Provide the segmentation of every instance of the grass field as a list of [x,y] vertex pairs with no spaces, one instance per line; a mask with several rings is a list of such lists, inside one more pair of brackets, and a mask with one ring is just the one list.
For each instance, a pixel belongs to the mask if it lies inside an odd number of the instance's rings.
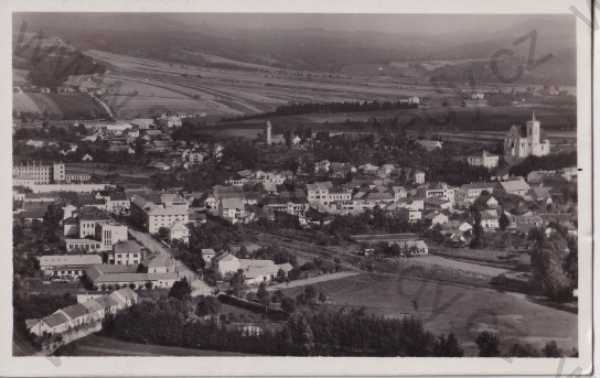
[[244,354],[229,352],[177,347],[164,346],[148,344],[132,343],[106,337],[94,335],[90,335],[73,343],[75,347],[71,355],[76,356],[241,356]]
[[38,93],[15,93],[13,96],[13,110],[18,113],[33,113],[41,115],[45,114],[64,119],[94,119],[107,117],[106,111],[91,97],[83,94],[67,95],[63,95],[52,93],[48,94]]
[[[519,294],[499,292],[491,289],[479,288],[391,275],[362,274],[357,276],[315,284],[316,288],[325,292],[332,301],[331,307],[336,308],[347,306],[356,307],[364,306],[368,312],[387,317],[415,316],[422,319],[426,328],[435,333],[455,333],[467,353],[473,355],[477,350],[474,340],[478,333],[484,330],[497,330],[504,348],[510,346],[512,342],[529,343],[541,348],[547,341],[556,340],[560,347],[570,350],[577,345],[577,315],[538,304]],[[294,296],[303,288],[295,288],[282,291],[288,295]]]

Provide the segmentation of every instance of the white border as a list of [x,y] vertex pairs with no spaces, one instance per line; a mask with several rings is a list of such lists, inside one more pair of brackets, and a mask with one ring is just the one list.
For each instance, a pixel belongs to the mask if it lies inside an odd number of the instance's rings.
[[[0,319],[0,375],[23,376],[36,376],[125,375],[129,376],[208,375],[248,376],[253,375],[286,376],[295,375],[332,375],[353,376],[376,375],[501,375],[505,374],[557,376],[561,361],[549,359],[530,359],[472,358],[449,359],[439,358],[312,358],[286,357],[84,357],[60,358],[60,366],[55,366],[47,357],[12,357],[11,313],[12,250],[10,233],[12,197],[10,185],[12,113],[10,60],[1,67],[2,103],[3,126],[0,130],[0,139],[9,145],[0,150],[2,154],[2,172],[6,172],[0,203],[2,214],[0,224],[7,236],[1,238],[3,249],[0,276],[7,279],[0,288],[2,302]],[[375,3],[358,0],[279,2],[273,0],[254,2],[223,0],[216,2],[179,0],[164,2],[156,0],[132,1],[106,0],[102,1],[50,0],[46,1],[24,0],[13,0],[1,5],[0,52],[9,60],[11,56],[11,11],[114,11],[197,12],[331,13],[554,13],[570,14],[569,7],[574,6],[589,17],[590,10],[585,0],[544,0],[503,0],[499,1],[463,0],[459,1],[435,0],[406,1],[380,0]],[[592,249],[591,200],[592,169],[591,132],[591,28],[577,19],[577,89],[578,151],[579,165],[582,170],[579,175],[579,275],[580,279],[579,340],[579,358],[563,359],[562,374],[572,374],[580,367],[580,374],[590,374],[592,369],[591,288]]]

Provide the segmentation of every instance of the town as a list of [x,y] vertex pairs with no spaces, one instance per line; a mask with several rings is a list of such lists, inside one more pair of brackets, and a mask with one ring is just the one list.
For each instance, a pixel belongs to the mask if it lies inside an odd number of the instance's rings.
[[[413,33],[375,33],[363,41],[362,32],[329,30],[329,20],[316,29],[295,29],[281,35],[248,30],[243,35],[183,20],[181,15],[88,15],[93,29],[61,27],[65,20],[49,15],[20,15],[26,21],[13,37],[12,188],[13,356],[214,356],[577,357],[579,341],[578,233],[583,176],[578,145],[576,79],[569,76],[576,56],[562,56],[521,72],[521,54],[499,62],[497,53],[513,48],[531,28],[529,15],[523,33],[508,20],[487,29],[472,25],[472,37],[451,48],[437,40],[454,41],[456,34],[429,36],[413,47]],[[575,30],[567,22],[539,23],[542,30],[568,36]],[[27,28],[39,25],[48,33],[34,33]],[[382,26],[368,22],[368,30]]]
[[[507,170],[507,162],[521,161],[531,156],[536,162],[552,153],[550,141],[541,139],[542,123],[533,113],[523,126],[508,126],[501,152],[483,150],[453,159],[464,169],[463,177],[477,180],[458,184],[453,176],[447,176],[452,183],[439,180],[446,174],[424,164],[402,164],[402,160],[351,162],[326,159],[309,161],[303,158],[340,145],[346,135],[300,130],[292,135],[274,134],[272,123],[267,121],[263,132],[252,143],[179,139],[187,119],[183,115],[163,115],[156,118],[88,123],[84,122],[54,140],[17,139],[14,151],[29,151],[35,156],[53,155],[56,159],[17,161],[13,169],[15,265],[20,284],[37,293],[69,293],[76,296],[77,303],[25,321],[27,331],[36,336],[36,343],[49,351],[100,330],[106,313],[114,315],[144,299],[157,298],[153,292],[181,290],[201,304],[211,297],[246,307],[261,304],[274,313],[293,309],[298,299],[285,296],[281,289],[293,287],[315,288],[311,284],[344,278],[363,272],[389,271],[391,266],[419,263],[429,255],[436,258],[423,264],[438,265],[448,271],[465,269],[466,277],[482,275],[474,264],[454,265],[453,261],[477,260],[481,250],[507,250],[506,260],[523,260],[537,234],[562,241],[561,258],[568,259],[577,236],[576,188],[577,168],[568,161],[555,169],[535,169],[516,164]],[[412,139],[398,134],[391,143],[368,136],[360,141],[375,150],[401,145],[428,157],[444,151],[450,143],[437,139]],[[148,185],[135,184],[135,175],[120,177],[119,167],[113,173],[106,162],[122,160],[138,164],[142,154],[149,163],[139,169],[155,171]],[[175,170],[185,176],[203,169],[221,170],[214,185],[192,190],[180,185],[176,176],[167,180]],[[254,154],[243,149],[254,149],[260,153],[291,149],[297,160],[262,166],[251,160]],[[508,272],[492,278],[503,287],[530,290],[529,279],[540,272]],[[255,336],[277,323],[269,317],[258,320],[225,322]],[[577,289],[571,283],[549,289],[554,297],[570,298]],[[328,303],[327,293],[322,291],[317,301]],[[209,311],[202,319],[214,319]],[[100,143],[105,149],[92,148]]]

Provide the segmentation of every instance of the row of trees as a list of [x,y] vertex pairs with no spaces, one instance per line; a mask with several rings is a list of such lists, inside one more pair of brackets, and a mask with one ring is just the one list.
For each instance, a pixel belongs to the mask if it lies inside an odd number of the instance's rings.
[[476,339],[476,343],[478,347],[480,357],[541,357],[556,358],[565,356],[576,357],[578,353],[577,350],[565,351],[559,348],[555,340],[547,342],[541,350],[539,350],[530,344],[524,344],[514,343],[504,352],[501,351],[500,344],[500,340],[497,334],[493,332],[485,331],[478,334]]
[[380,101],[375,100],[371,101],[352,101],[336,102],[314,103],[295,103],[278,106],[275,111],[252,115],[247,115],[230,119],[231,120],[236,120],[259,119],[274,116],[294,115],[312,113],[327,113],[350,112],[362,112],[397,109],[414,109],[418,108],[418,104],[410,104],[405,101]]
[[[424,330],[420,321],[413,319],[387,319],[367,314],[361,310],[341,310],[336,312],[320,311],[313,313],[306,311],[295,312],[284,324],[266,325],[260,334],[252,336],[244,335],[241,331],[216,322],[195,320],[186,302],[172,297],[154,302],[142,302],[106,321],[104,333],[128,341],[187,347],[223,350],[271,355],[290,355],[307,356],[311,355],[342,356],[462,356],[463,352],[454,336],[450,334],[437,336]],[[215,305],[204,303],[197,313],[203,314],[214,311],[204,307]]]
[[521,176],[525,176],[532,171],[541,170],[556,170],[577,165],[577,152],[564,152],[566,153],[561,153],[538,157],[536,156],[530,156],[518,164],[511,167],[509,172],[513,175]]
[[553,229],[557,230],[548,236],[541,230],[537,229],[533,229],[530,233],[529,238],[534,241],[535,245],[531,253],[531,264],[533,276],[532,282],[538,290],[542,291],[551,299],[559,301],[566,301],[572,298],[573,289],[577,288],[578,253],[576,240],[572,238],[568,238],[567,233],[557,225],[553,225]]

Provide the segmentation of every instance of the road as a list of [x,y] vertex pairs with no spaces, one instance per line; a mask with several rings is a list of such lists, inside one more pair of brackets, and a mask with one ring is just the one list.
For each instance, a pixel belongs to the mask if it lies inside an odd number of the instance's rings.
[[[128,232],[131,236],[149,251],[154,254],[165,254],[169,256],[174,258],[171,249],[157,240],[151,235],[147,233],[139,231],[129,228]],[[180,277],[185,277],[191,282],[199,278],[198,277],[197,274],[187,267],[181,261],[174,259],[175,261],[176,271],[179,273]]]
[[[287,283],[281,283],[273,285],[267,286],[267,291],[275,291],[281,289],[285,289],[303,286],[315,284],[328,281],[342,279],[348,277],[355,276],[361,273],[354,271],[342,271],[344,272],[339,272],[320,275],[315,277],[291,281]],[[251,290],[256,292],[256,289]]]

